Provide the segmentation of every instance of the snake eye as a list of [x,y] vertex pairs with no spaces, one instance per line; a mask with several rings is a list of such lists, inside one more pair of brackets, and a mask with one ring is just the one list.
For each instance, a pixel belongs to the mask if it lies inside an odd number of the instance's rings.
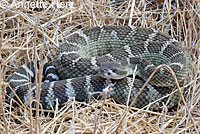
[[111,73],[109,72],[106,73],[109,75],[111,75]]

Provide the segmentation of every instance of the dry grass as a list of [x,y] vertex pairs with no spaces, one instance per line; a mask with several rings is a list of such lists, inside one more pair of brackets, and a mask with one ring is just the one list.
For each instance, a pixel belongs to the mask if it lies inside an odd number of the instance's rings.
[[[196,0],[183,0],[179,1],[167,0],[133,0],[128,1],[116,0],[116,3],[109,0],[102,0],[98,1],[92,0],[75,0],[71,3],[67,2],[67,8],[55,8],[56,5],[50,7],[37,9],[29,8],[0,8],[0,32],[1,36],[0,41],[0,71],[0,104],[1,108],[0,119],[0,133],[65,133],[114,133],[161,133],[165,134],[172,133],[199,133],[200,129],[200,100],[199,77],[200,58],[199,54],[200,36],[200,3]],[[72,100],[68,102],[66,106],[59,110],[49,111],[49,113],[56,113],[52,116],[48,115],[44,116],[43,111],[40,115],[32,116],[30,110],[18,108],[11,110],[8,104],[3,103],[6,80],[17,67],[29,61],[37,58],[42,59],[50,59],[55,53],[56,49],[65,38],[78,29],[89,27],[98,26],[99,25],[135,25],[143,27],[150,27],[167,33],[179,40],[181,45],[185,47],[193,58],[194,71],[194,75],[190,75],[191,81],[188,85],[188,94],[186,98],[186,104],[181,103],[175,112],[169,112],[165,109],[161,112],[155,112],[131,107],[128,112],[126,106],[115,103],[111,100],[99,101],[94,100],[89,104],[77,102]],[[12,3],[12,1],[7,0],[6,2]]]

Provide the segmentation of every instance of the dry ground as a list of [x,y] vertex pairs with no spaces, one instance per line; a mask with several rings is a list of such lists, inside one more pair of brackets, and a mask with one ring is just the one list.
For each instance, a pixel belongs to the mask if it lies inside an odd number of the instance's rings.
[[[141,134],[148,133],[161,133],[165,134],[172,133],[198,133],[200,130],[200,103],[199,74],[200,58],[199,54],[200,36],[200,2],[197,0],[129,0],[75,0],[72,2],[63,1],[65,7],[58,8],[59,5],[50,6],[51,1],[46,1],[47,7],[43,8],[23,7],[5,7],[4,3],[9,4],[13,0],[7,0],[2,4],[1,0],[0,15],[0,32],[1,36],[0,41],[0,86],[0,103],[1,107],[0,120],[0,133],[45,133],[98,133],[110,134],[117,133],[137,133]],[[181,45],[187,49],[193,59],[194,74],[189,76],[192,79],[188,86],[189,87],[186,99],[186,104],[181,102],[177,109],[171,112],[165,110],[157,112],[141,109],[131,108],[128,112],[126,106],[118,104],[109,99],[104,102],[95,100],[90,104],[80,103],[73,101],[68,102],[68,104],[60,110],[49,111],[49,113],[56,113],[52,116],[49,115],[31,116],[32,111],[22,108],[15,108],[15,110],[11,110],[8,104],[1,100],[5,97],[5,92],[6,80],[18,66],[36,58],[52,60],[51,59],[55,53],[56,49],[65,38],[78,29],[89,27],[98,26],[100,25],[131,25],[152,28],[168,33],[179,41]],[[26,4],[32,2],[28,0]],[[18,0],[14,2],[17,4]],[[84,105],[85,107],[79,108]]]

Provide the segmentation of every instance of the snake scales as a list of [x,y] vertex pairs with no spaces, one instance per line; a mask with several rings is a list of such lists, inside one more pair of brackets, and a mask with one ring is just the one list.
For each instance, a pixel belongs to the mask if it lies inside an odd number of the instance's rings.
[[[74,97],[78,101],[87,101],[91,93],[97,92],[101,92],[108,86],[107,79],[100,76],[98,72],[102,65],[102,63],[105,63],[109,61],[116,62],[122,65],[127,66],[131,65],[133,71],[137,64],[137,76],[134,82],[130,98],[130,102],[131,102],[150,75],[158,65],[165,64],[172,68],[175,73],[178,80],[181,83],[191,70],[190,63],[190,57],[186,52],[179,44],[176,40],[169,36],[160,32],[150,29],[141,28],[132,26],[106,26],[102,27],[96,27],[84,30],[80,30],[68,37],[64,43],[58,48],[54,61],[55,67],[46,62],[43,69],[43,76],[47,79],[41,84],[40,95],[40,102],[45,109],[53,108],[56,104],[56,99],[60,105],[67,102],[69,98]],[[161,68],[153,77],[149,83],[138,97],[135,102],[134,106],[141,108],[154,101],[172,92],[176,88],[174,80],[172,76],[165,68]],[[8,82],[25,105],[28,106],[29,95],[28,92],[31,84],[31,94],[34,99],[35,95],[35,84],[30,82],[30,75],[33,79],[35,76],[34,62],[30,62],[23,65],[16,71],[13,74],[8,80]],[[106,95],[122,103],[126,103],[132,79],[128,77],[116,80],[110,80],[114,85],[111,91]],[[179,96],[179,92],[175,92],[171,96],[151,105],[151,108],[156,109],[162,105],[162,102],[167,102],[168,98],[170,98],[167,104],[169,109],[178,103]],[[8,86],[7,89],[7,94],[16,100],[16,96],[12,92]],[[58,70],[59,77],[57,74]]]

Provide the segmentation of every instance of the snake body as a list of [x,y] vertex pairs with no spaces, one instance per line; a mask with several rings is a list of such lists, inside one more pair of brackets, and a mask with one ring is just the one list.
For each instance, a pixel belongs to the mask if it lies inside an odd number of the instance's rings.
[[[56,99],[59,104],[63,104],[73,97],[78,101],[85,101],[95,92],[102,92],[108,85],[107,79],[99,75],[98,73],[103,63],[110,61],[119,63],[121,65],[132,67],[132,71],[137,66],[137,76],[133,84],[130,97],[130,103],[134,98],[135,96],[157,66],[164,64],[168,65],[175,72],[178,82],[182,83],[191,70],[190,61],[191,63],[190,57],[186,51],[179,44],[176,40],[168,35],[162,33],[155,30],[131,26],[105,26],[103,27],[96,27],[78,31],[68,37],[62,45],[61,44],[57,51],[54,60],[55,66],[52,65],[46,62],[43,69],[43,74],[46,79],[41,85],[40,94],[40,102],[45,109],[53,108],[56,104]],[[134,106],[141,108],[158,99],[171,93],[176,88],[174,78],[165,68],[161,68],[152,78],[149,83],[137,98]],[[30,75],[33,79],[35,76],[35,62],[30,62],[23,65],[9,78],[8,82],[22,101],[28,107],[29,94],[28,93],[30,86],[31,88],[31,94],[34,99],[35,95],[35,84],[30,82]],[[130,90],[132,79],[131,77],[126,77],[124,78],[110,81],[115,84],[112,86],[112,90],[108,92],[107,97],[111,97],[122,103],[126,103],[128,99],[128,95]],[[167,102],[168,109],[174,106],[178,103],[179,97],[179,92],[175,92],[175,93],[151,105],[151,108],[156,109],[162,105],[162,102]],[[12,92],[8,86],[7,89],[7,94],[16,100],[16,96]]]

